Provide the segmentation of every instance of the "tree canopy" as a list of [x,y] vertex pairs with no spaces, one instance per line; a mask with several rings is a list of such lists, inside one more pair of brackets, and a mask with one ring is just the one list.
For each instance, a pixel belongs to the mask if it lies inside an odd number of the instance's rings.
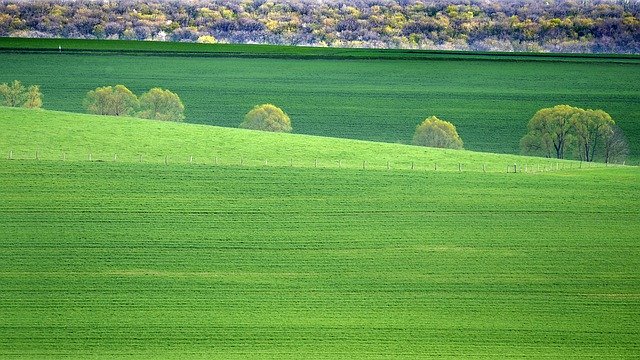
[[521,140],[521,146],[524,153],[564,159],[572,149],[580,160],[592,162],[598,154],[598,150],[604,149],[603,156],[607,162],[609,149],[619,157],[624,151],[619,149],[623,142],[624,136],[619,128],[614,129],[615,123],[609,114],[602,110],[583,109],[566,105],[557,105],[551,108],[545,108],[537,111],[528,124],[528,132]]
[[140,111],[138,117],[149,119],[153,119],[167,121],[183,121],[185,117],[184,112],[185,108],[178,95],[168,90],[164,90],[160,88],[153,88],[139,97]]
[[123,85],[117,85],[113,87],[111,86],[100,87],[90,91],[87,94],[84,103],[88,111],[93,114],[103,115],[126,116],[132,115],[139,108],[139,101],[136,95]]
[[442,148],[461,149],[463,148],[463,142],[458,134],[454,125],[450,122],[439,119],[435,116],[431,116],[418,125],[414,134],[413,140],[413,144],[423,146]]
[[0,85],[0,97],[2,101],[1,103],[3,106],[33,108],[40,108],[42,105],[42,95],[39,86],[33,85],[25,88],[19,80],[15,80],[10,84],[4,83]]
[[264,104],[256,106],[245,115],[244,120],[240,125],[241,128],[275,132],[291,132],[292,130],[291,122],[289,116],[281,109],[271,104]]
[[520,142],[524,152],[533,154],[540,153],[547,157],[552,157],[552,155],[560,159],[564,158],[566,150],[572,139],[573,123],[573,118],[577,113],[578,109],[567,105],[557,105],[552,108],[545,108],[537,111],[528,124],[528,132]]
[[343,47],[438,49],[446,50],[640,53],[640,2],[633,0],[546,1],[534,0],[503,1],[461,0],[342,0],[320,1],[280,0],[276,1],[214,0],[167,1],[161,0],[131,1],[63,1],[57,0],[17,1],[0,1],[0,37],[52,37],[174,41],[202,41],[204,36],[213,36],[221,42],[238,43],[262,43]]

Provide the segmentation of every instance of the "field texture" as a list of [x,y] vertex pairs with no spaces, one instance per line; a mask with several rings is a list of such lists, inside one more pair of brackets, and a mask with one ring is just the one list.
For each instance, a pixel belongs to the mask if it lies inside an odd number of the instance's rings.
[[583,168],[604,167],[601,163],[583,163],[542,158],[429,148],[398,144],[382,143],[294,134],[282,134],[191,124],[170,123],[139,119],[0,107],[0,154],[6,159],[76,160],[84,161],[186,163],[215,165],[340,168],[391,170],[497,172],[517,171],[534,172]]
[[539,174],[500,174],[320,169],[214,167],[201,165],[0,160],[0,358],[72,358],[95,359],[126,358],[317,359],[484,358],[633,358],[640,352],[640,244],[640,174],[636,168],[598,169]]
[[[170,89],[180,95],[186,106],[187,121],[236,128],[245,113],[257,104],[271,102],[283,108],[291,117],[295,133],[378,141],[408,143],[418,123],[432,114],[456,124],[467,149],[503,153],[519,153],[519,141],[526,131],[526,124],[538,109],[563,104],[589,108],[600,108],[610,113],[630,139],[633,163],[640,158],[640,64],[638,57],[580,57],[522,56],[390,51],[386,52],[302,48],[222,46],[209,47],[196,45],[139,43],[140,53],[135,53],[135,43],[99,42],[61,42],[65,47],[62,52],[17,50],[20,46],[34,48],[58,48],[54,41],[25,43],[5,39],[0,45],[1,83],[17,79],[25,83],[42,85],[45,109],[83,112],[82,101],[87,91],[103,85],[124,84],[138,94],[157,86]],[[65,51],[66,48],[86,49],[91,45],[95,51]]]

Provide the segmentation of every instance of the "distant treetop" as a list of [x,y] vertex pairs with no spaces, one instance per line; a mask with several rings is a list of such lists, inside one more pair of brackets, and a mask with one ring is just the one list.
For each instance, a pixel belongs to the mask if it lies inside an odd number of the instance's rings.
[[237,43],[262,43],[318,46],[496,51],[640,53],[640,0],[545,1],[535,0],[503,1],[416,0],[412,1],[394,0],[377,1],[359,0],[281,0],[277,1],[255,0],[192,0],[175,1],[153,0],[139,1],[129,0],[104,2],[88,0],[71,1],[49,0],[34,1],[2,0],[0,4],[0,36],[25,37],[51,37]]

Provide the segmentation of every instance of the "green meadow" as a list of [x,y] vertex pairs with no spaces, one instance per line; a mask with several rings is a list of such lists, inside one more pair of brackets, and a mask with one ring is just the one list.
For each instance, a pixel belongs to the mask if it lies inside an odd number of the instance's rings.
[[[637,163],[640,146],[640,75],[637,57],[382,51],[248,46],[0,39],[0,83],[15,79],[42,86],[46,111],[0,107],[0,359],[535,359],[632,359],[640,353],[640,171],[637,167],[518,156],[518,142],[535,110],[561,103],[607,110],[625,131],[631,143],[631,163]],[[123,83],[139,94],[157,85],[178,92],[187,107],[187,124],[81,114],[84,94],[97,86]],[[436,149],[407,145],[418,122],[431,114],[455,122],[468,150]],[[294,135],[236,129],[243,116],[253,105],[270,101],[291,114]]]
[[572,170],[535,174],[381,171],[348,169],[280,168],[78,161],[12,160],[0,160],[0,285],[0,357],[4,359],[47,358],[109,359],[114,358],[334,359],[497,358],[633,358],[640,350],[640,289],[639,266],[640,172],[635,168]]
[[0,107],[0,156],[6,159],[25,159],[122,162],[185,163],[236,166],[259,166],[368,169],[376,170],[457,171],[488,172],[502,172],[513,171],[538,172],[556,170],[604,167],[603,163],[588,163],[512,155],[501,155],[468,151],[459,151],[395,144],[294,134],[266,133],[257,131],[181,123],[170,123],[132,118],[101,116],[50,111]]
[[[177,92],[185,103],[187,122],[237,128],[245,113],[255,105],[270,102],[284,109],[291,116],[295,133],[395,143],[409,143],[416,125],[428,116],[434,115],[454,123],[465,143],[465,148],[478,151],[516,154],[520,152],[519,141],[526,131],[526,124],[538,109],[563,104],[587,108],[600,108],[611,114],[625,132],[631,144],[631,161],[636,164],[640,151],[640,75],[638,58],[633,56],[610,56],[474,54],[407,51],[377,51],[225,45],[172,44],[156,43],[1,39],[0,44],[0,83],[18,79],[27,84],[41,84],[46,109],[83,112],[82,101],[87,92],[99,86],[124,84],[138,94],[158,86]],[[58,43],[64,45],[62,53],[57,52]]]

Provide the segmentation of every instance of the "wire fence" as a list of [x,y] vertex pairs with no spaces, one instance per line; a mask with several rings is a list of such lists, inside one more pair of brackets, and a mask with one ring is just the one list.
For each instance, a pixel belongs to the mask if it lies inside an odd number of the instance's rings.
[[625,166],[625,164],[611,164],[540,158],[524,158],[531,161],[511,162],[480,161],[476,160],[457,161],[453,159],[395,159],[391,160],[379,159],[359,159],[349,158],[343,159],[315,157],[285,157],[256,159],[255,157],[235,156],[204,156],[146,153],[101,153],[85,152],[19,151],[9,150],[4,160],[15,160],[84,162],[150,163],[170,165],[181,164],[251,167],[283,167],[337,169],[387,170],[462,172],[505,173],[538,173],[555,171],[585,169],[618,166]]

